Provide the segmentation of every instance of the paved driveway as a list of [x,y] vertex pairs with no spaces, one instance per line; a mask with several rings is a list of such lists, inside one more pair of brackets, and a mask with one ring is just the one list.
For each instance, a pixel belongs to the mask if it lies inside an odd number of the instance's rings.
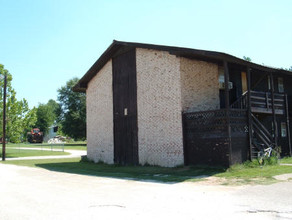
[[267,186],[240,186],[235,187],[219,186],[213,183],[187,183],[167,184],[88,176],[56,172],[38,168],[32,168],[0,164],[0,219],[4,220],[11,219],[35,219],[39,220],[44,219],[135,219],[240,219],[292,219],[292,182],[285,182]]

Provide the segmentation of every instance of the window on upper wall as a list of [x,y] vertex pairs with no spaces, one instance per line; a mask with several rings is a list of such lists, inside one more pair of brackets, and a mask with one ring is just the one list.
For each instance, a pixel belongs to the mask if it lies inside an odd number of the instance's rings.
[[284,91],[284,87],[283,78],[282,77],[278,77],[278,92],[283,93]]
[[[220,90],[224,90],[225,88],[225,81],[224,68],[220,66],[219,66],[218,70],[218,74],[219,88]],[[231,89],[233,89],[233,83],[229,81],[228,83],[228,87],[229,91]]]
[[287,135],[287,129],[286,124],[287,123],[283,122],[281,124],[281,137],[286,137]]
[[223,67],[219,67],[218,71],[218,75],[219,87],[220,89],[224,89],[225,78],[224,73],[224,68]]

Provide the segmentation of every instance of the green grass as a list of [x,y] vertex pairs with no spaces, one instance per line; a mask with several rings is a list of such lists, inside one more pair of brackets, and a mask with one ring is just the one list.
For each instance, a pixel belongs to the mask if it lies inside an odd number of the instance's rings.
[[215,173],[222,172],[224,168],[198,167],[167,168],[152,166],[123,166],[102,164],[100,163],[96,164],[91,162],[81,162],[79,158],[72,158],[68,159],[61,159],[39,160],[30,160],[6,161],[2,163],[8,164],[12,164],[24,166],[34,167],[38,167],[54,171],[70,173],[106,177],[120,178],[124,178],[136,180],[145,180],[165,182],[197,181],[202,180],[202,175],[207,176],[214,175]]
[[[84,162],[79,160],[81,158],[71,158],[67,159],[32,160],[5,161],[4,164],[13,164],[17,165],[42,168],[54,171],[78,174],[117,178],[124,178],[136,180],[144,180],[166,182],[198,181],[199,181],[208,176],[213,176],[218,178],[218,184],[229,185],[256,184],[272,184],[278,181],[272,177],[274,176],[287,173],[292,173],[292,166],[274,165],[266,165],[262,167],[256,166],[252,163],[248,163],[239,165],[235,165],[226,170],[226,169],[218,167],[197,166],[189,167],[166,168],[154,166],[130,166],[108,165],[100,163]],[[292,158],[287,158],[286,161],[291,161]]]
[[[22,143],[16,144],[9,143],[6,145],[8,149],[10,147],[22,148],[26,147],[31,148],[48,148],[48,149],[52,147],[50,144],[46,143],[38,144]],[[85,150],[87,149],[86,142],[74,142],[70,143],[65,143],[64,145],[64,149],[67,150]],[[53,148],[56,149],[60,149],[63,147],[59,144],[55,145],[53,145]]]
[[252,167],[248,165],[243,164],[239,164],[231,167],[224,172],[214,175],[217,177],[224,178],[223,184],[268,184],[272,183],[277,182],[273,177],[277,175],[288,173],[292,173],[292,166],[272,165],[271,165]]
[[[6,148],[6,158],[26,157],[35,156],[48,156],[65,155],[69,155],[69,153],[58,151],[56,151],[34,150],[20,149],[22,148],[17,149],[11,148]],[[2,147],[0,147],[0,155],[2,158]]]
[[280,163],[285,164],[292,164],[292,157],[286,157],[282,159],[281,158]]

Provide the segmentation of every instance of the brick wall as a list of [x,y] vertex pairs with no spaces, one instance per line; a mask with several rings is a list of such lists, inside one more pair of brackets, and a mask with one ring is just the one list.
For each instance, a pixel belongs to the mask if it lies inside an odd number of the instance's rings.
[[180,66],[182,87],[182,105],[183,111],[188,112],[201,111],[219,109],[220,103],[219,95],[218,72],[218,65],[216,64],[184,58],[180,58]]
[[[138,48],[136,49],[137,79],[137,97],[138,119],[138,138],[139,164],[147,164],[173,167],[184,163],[183,149],[182,122],[181,111],[199,111],[215,109],[219,109],[218,66],[215,64],[182,58],[171,55],[167,52]],[[113,129],[112,63],[111,59],[90,82],[87,91],[87,126],[88,158],[96,162],[101,161],[111,164],[114,158]]]
[[137,57],[137,87],[138,123],[139,163],[164,166],[174,166],[184,164],[183,151],[182,125],[181,110],[181,96],[180,73],[180,60],[175,56],[171,55],[167,52],[158,51],[138,48],[136,51]]
[[113,106],[112,83],[112,64],[111,59],[100,71],[89,83],[86,93],[87,113],[87,154],[88,158],[97,162],[102,161],[111,164],[113,163],[114,154],[113,133]]

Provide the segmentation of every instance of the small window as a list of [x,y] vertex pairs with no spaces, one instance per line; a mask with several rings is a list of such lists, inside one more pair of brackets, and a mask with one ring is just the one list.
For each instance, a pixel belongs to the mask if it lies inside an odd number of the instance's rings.
[[[219,85],[219,89],[224,90],[225,88],[225,80],[224,69],[223,67],[219,67],[218,70],[218,77]],[[228,90],[233,89],[233,82],[230,82],[229,80],[228,85],[228,89],[230,89]]]
[[280,77],[278,79],[278,92],[283,93],[284,92],[284,88],[283,79],[284,78]]
[[281,137],[287,137],[287,129],[286,124],[287,123],[283,122],[281,124]]
[[225,78],[224,73],[224,68],[220,67],[219,67],[218,71],[218,75],[219,87],[220,89],[224,89]]

